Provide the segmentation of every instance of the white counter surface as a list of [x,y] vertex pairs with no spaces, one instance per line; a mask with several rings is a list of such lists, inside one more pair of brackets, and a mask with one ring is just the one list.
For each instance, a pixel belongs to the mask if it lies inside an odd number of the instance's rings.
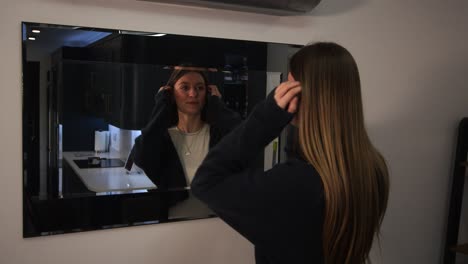
[[101,153],[97,154],[93,152],[62,152],[63,159],[67,162],[89,190],[95,192],[99,193],[103,192],[124,191],[144,190],[157,188],[155,184],[150,180],[144,172],[136,172],[128,173],[123,167],[101,168],[87,168],[83,169],[79,168],[73,160],[81,159],[86,160],[92,156],[104,158],[119,158],[119,157],[110,155],[109,153]]

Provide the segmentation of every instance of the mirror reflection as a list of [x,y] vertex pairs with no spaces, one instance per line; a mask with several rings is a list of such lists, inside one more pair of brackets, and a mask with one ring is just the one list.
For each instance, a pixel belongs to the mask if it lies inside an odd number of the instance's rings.
[[[221,94],[216,84],[211,84],[204,68],[184,65],[175,67],[166,84],[160,88],[155,97],[155,104],[149,122],[141,131],[141,135],[137,137],[130,156],[138,166],[142,168],[149,177],[157,186],[158,190],[173,190],[188,188],[196,171],[211,147],[215,145],[223,136],[231,131],[242,120],[240,114],[223,103]],[[210,210],[188,192],[181,195],[176,192],[170,192],[168,204],[169,212],[168,217],[187,214],[188,213],[210,215]],[[210,71],[216,72],[216,68]]]
[[[23,23],[23,129],[24,237],[136,225],[205,218],[215,216],[210,210],[191,195],[189,186],[195,172],[208,151],[248,115],[252,108],[287,75],[287,58],[299,48],[293,45],[166,34],[30,23]],[[259,170],[268,169],[282,158],[280,138],[268,147],[263,155],[253,162]]]

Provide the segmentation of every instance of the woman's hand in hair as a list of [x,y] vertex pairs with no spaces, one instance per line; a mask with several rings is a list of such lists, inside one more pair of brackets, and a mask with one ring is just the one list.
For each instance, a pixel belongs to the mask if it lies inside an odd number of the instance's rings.
[[171,88],[171,86],[166,86],[168,85],[160,87],[160,90],[159,88],[158,93],[164,90],[170,90]]
[[278,106],[283,109],[288,111],[290,113],[296,113],[298,106],[299,98],[301,90],[300,82],[294,81],[288,81],[280,84],[275,90],[274,98]]
[[209,91],[211,95],[218,96],[216,97],[222,98],[222,96],[220,92],[219,91],[219,90],[216,85],[208,85],[207,88],[208,86],[208,91]]

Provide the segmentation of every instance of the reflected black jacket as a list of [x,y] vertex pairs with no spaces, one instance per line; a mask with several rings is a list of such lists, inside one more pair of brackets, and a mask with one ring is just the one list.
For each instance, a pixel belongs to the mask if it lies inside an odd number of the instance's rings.
[[265,172],[255,172],[249,169],[249,162],[254,156],[263,151],[265,146],[275,138],[279,136],[282,130],[291,120],[293,115],[277,106],[272,93],[264,101],[258,104],[249,117],[221,140],[209,153],[199,168],[191,185],[193,194],[199,199],[204,202],[223,220],[247,239],[255,245],[256,264],[266,264],[289,263],[299,264],[323,263],[322,238],[323,212],[324,204],[322,180],[314,167],[297,155]]
[[[141,130],[142,134],[135,139],[135,144],[132,151],[135,164],[142,168],[147,176],[155,183],[159,190],[179,189],[187,186],[186,178],[179,158],[177,152],[168,132],[168,128],[175,126],[177,122],[174,102],[169,92],[165,90],[156,94],[155,99],[155,105],[152,111],[149,123]],[[203,115],[204,121],[210,125],[210,137],[209,148],[213,147],[219,140],[241,122],[240,115],[226,107],[219,97],[210,95],[207,99]]]

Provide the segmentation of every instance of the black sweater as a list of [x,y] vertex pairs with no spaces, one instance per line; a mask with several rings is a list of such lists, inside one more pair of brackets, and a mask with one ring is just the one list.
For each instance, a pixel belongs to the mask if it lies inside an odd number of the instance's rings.
[[[186,179],[180,159],[168,132],[168,128],[177,125],[177,109],[169,91],[164,90],[155,94],[155,105],[152,111],[150,120],[146,126],[141,130],[142,134],[135,139],[135,144],[132,150],[132,154],[135,164],[142,168],[147,176],[155,183],[157,187],[156,191],[179,190],[178,192],[171,192],[169,206],[189,197],[184,189],[188,185]],[[206,101],[203,116],[204,121],[210,125],[210,137],[209,148],[213,147],[221,138],[232,130],[237,125],[242,121],[239,114],[229,109],[218,96],[208,95]]]
[[254,244],[257,264],[295,263],[323,263],[322,242],[323,208],[324,204],[322,183],[320,177],[314,168],[303,159],[297,156],[284,163],[279,164],[265,172],[256,172],[249,168],[249,162],[262,151],[267,144],[280,135],[281,130],[291,121],[293,115],[277,106],[272,93],[266,99],[258,104],[249,117],[234,130],[226,136],[210,151],[202,164],[199,168],[191,185],[192,193],[211,208],[218,216],[247,239]]

